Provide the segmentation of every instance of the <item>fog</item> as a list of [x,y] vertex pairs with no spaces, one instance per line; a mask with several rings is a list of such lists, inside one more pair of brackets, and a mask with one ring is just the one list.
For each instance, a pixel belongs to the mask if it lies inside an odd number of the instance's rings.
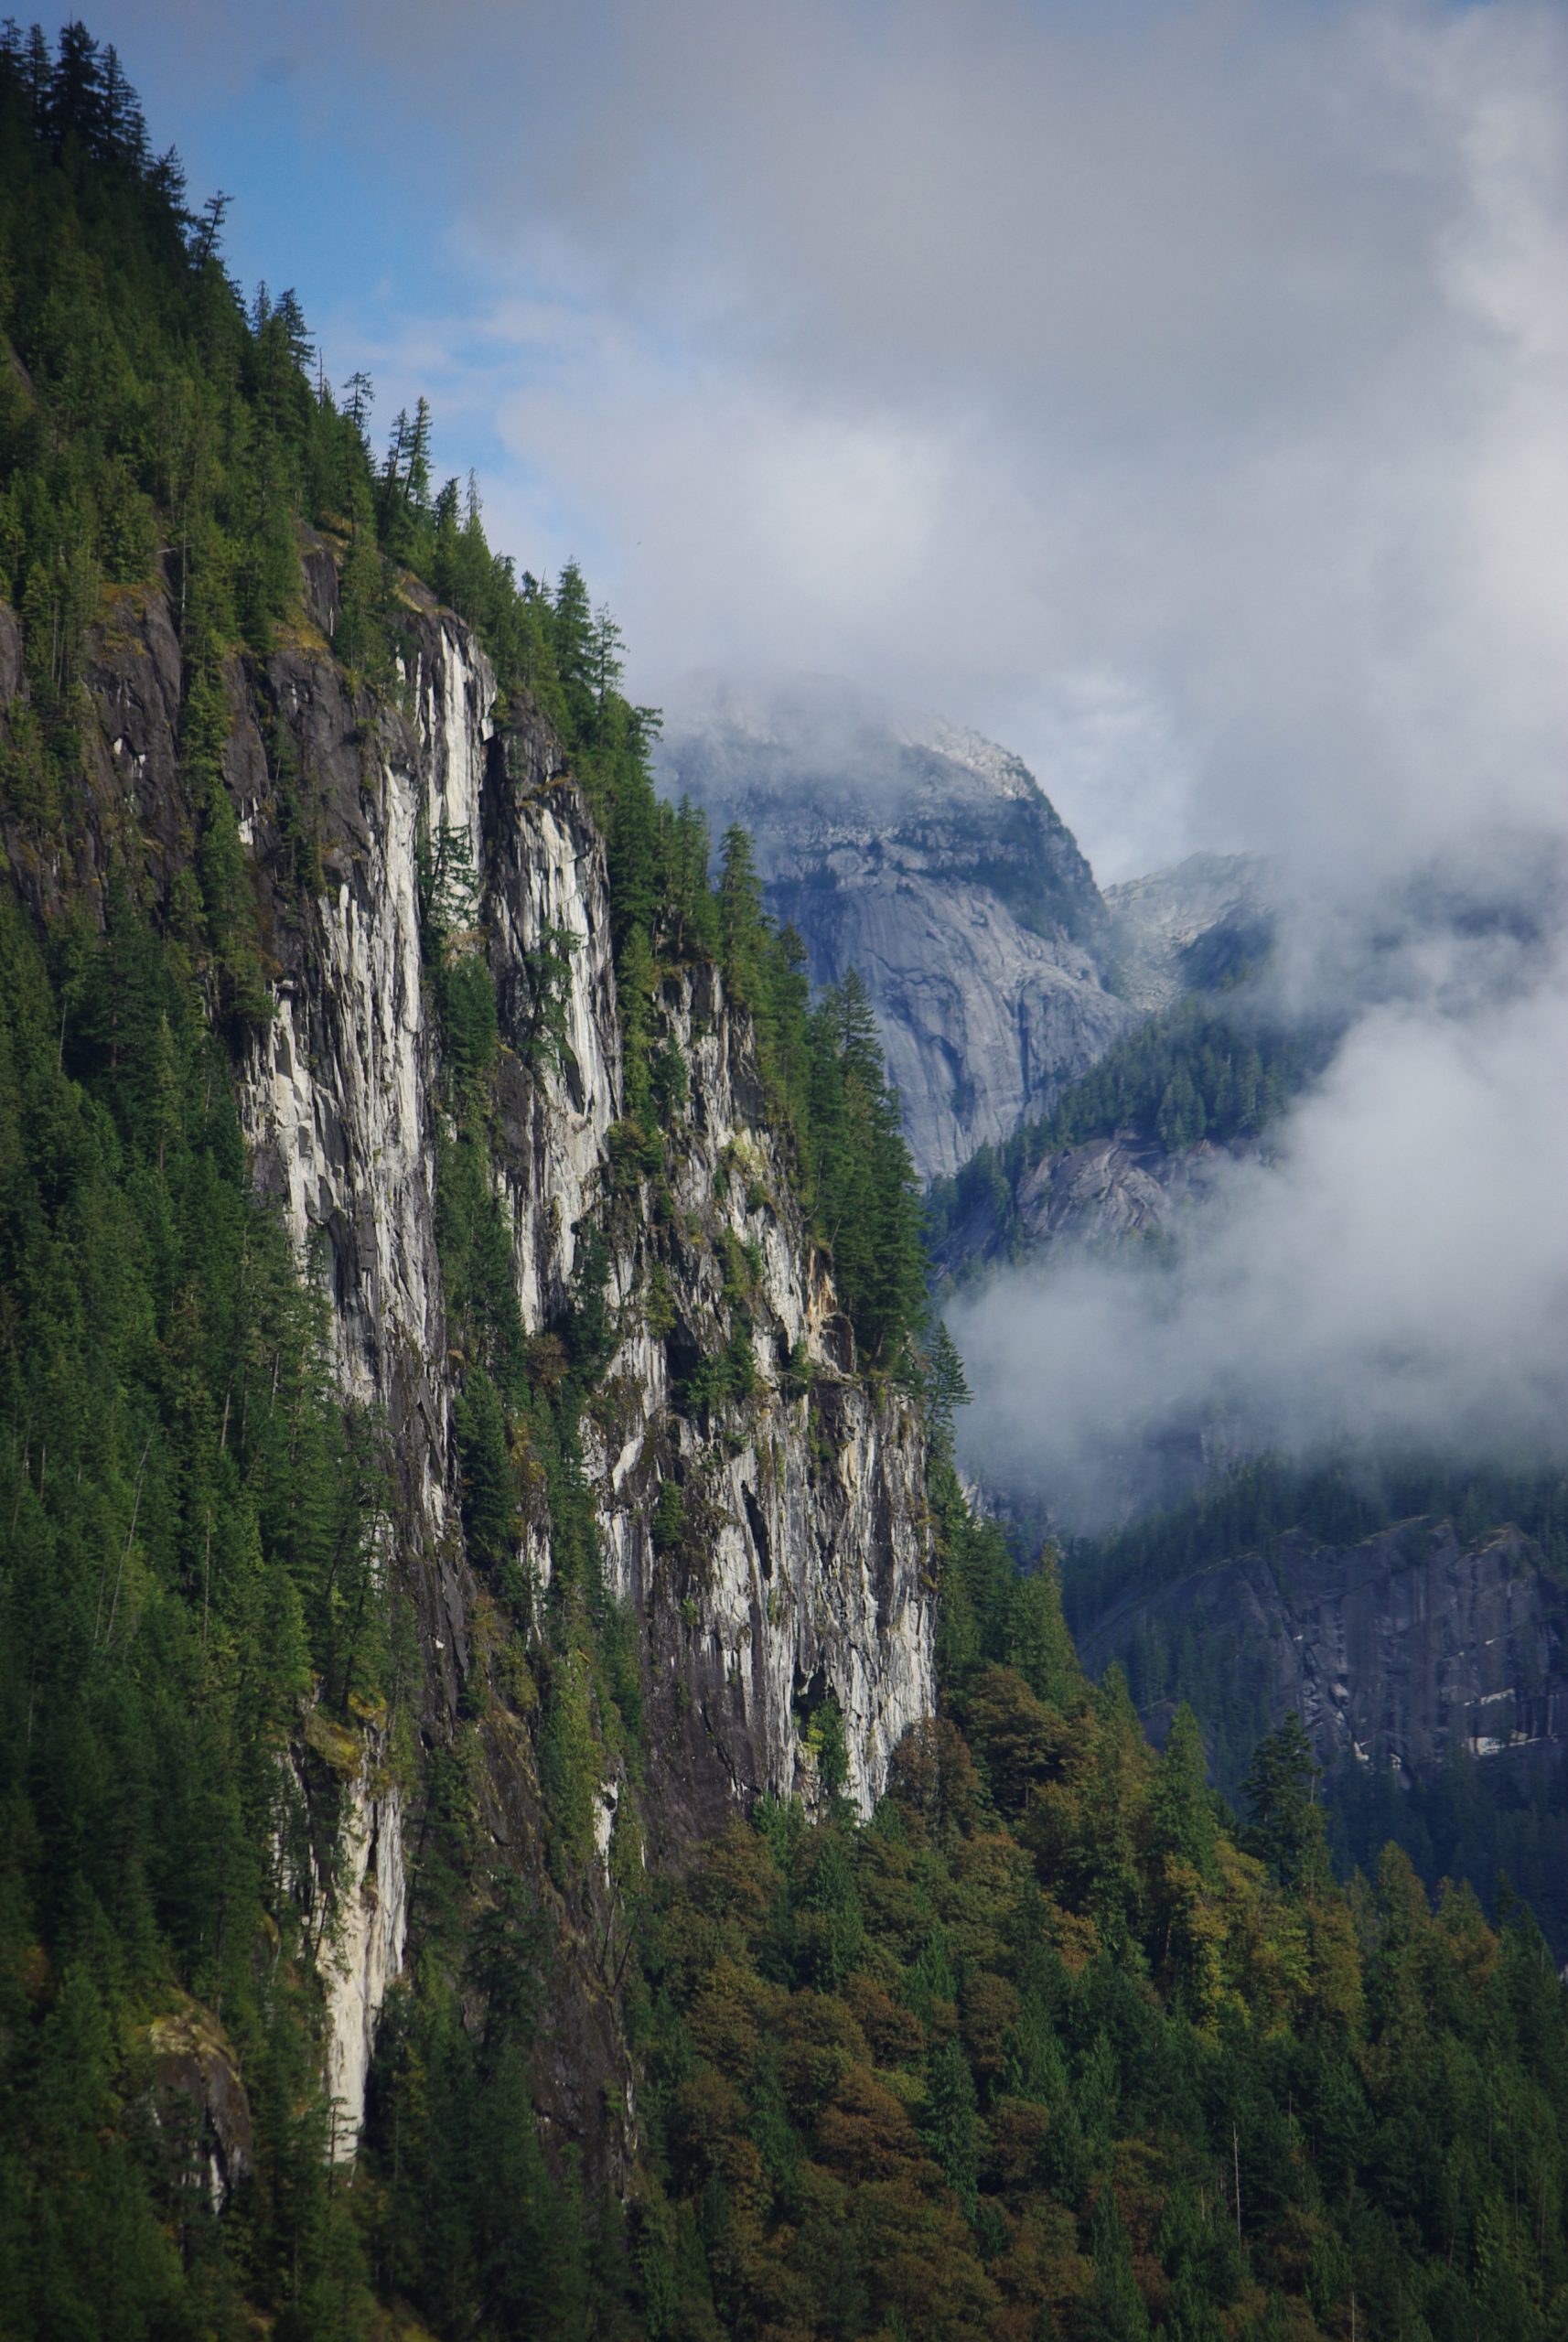
[[752,833],[758,869],[765,878],[797,874],[803,835],[836,826],[854,832],[890,830],[908,815],[914,801],[933,790],[945,799],[983,797],[991,784],[966,775],[963,763],[972,743],[940,713],[875,693],[850,677],[776,673],[687,676],[667,708],[655,765],[659,787],[671,800],[687,794],[707,810],[716,831],[739,817]]
[[[283,103],[309,156],[343,155],[358,285],[292,274],[338,372],[371,364],[383,416],[429,392],[445,468],[479,460],[494,539],[537,573],[576,553],[626,628],[637,698],[670,701],[686,671],[842,672],[900,704],[937,705],[1024,755],[1108,882],[1197,847],[1271,849],[1334,883],[1350,867],[1396,871],[1490,816],[1525,824],[1553,813],[1568,725],[1568,14],[1528,0],[1289,0],[1245,10],[1210,0],[914,0],[900,7],[819,0],[768,10],[725,0],[584,0],[576,8],[452,0],[436,23],[411,0],[286,0],[261,16],[229,0],[105,0],[104,31],[158,63],[161,108]],[[430,219],[423,274],[411,274],[410,205]]]
[[1199,1451],[1211,1465],[1265,1449],[1285,1454],[1434,1452],[1450,1460],[1568,1458],[1568,964],[1557,901],[1542,903],[1540,876],[1520,871],[1517,901],[1549,916],[1447,925],[1429,897],[1416,919],[1390,919],[1375,940],[1341,919],[1325,952],[1288,940],[1281,984],[1269,1004],[1348,1016],[1348,1028],[1325,1075],[1266,1137],[1265,1153],[1234,1162],[1161,1255],[1058,1256],[963,1295],[948,1315],[976,1397],[962,1431],[966,1463],[985,1479],[1046,1508],[1067,1531],[1099,1531],[1190,1483]]
[[[843,671],[903,705],[937,704],[1024,754],[1108,881],[1197,845],[1274,850],[1329,886],[1361,868],[1385,876],[1468,836],[1479,814],[1527,824],[1555,813],[1568,719],[1568,583],[1554,549],[1568,532],[1568,312],[1559,259],[1568,235],[1568,25],[1558,9],[918,6],[897,13],[816,4],[768,15],[687,0],[672,12],[595,11],[622,67],[600,101],[538,128],[551,173],[550,247],[599,293],[592,314],[516,312],[532,371],[503,414],[512,442],[618,524],[628,545],[626,619],[648,696],[671,697],[685,667]],[[516,243],[490,209],[541,157],[525,147],[472,223],[502,268]]]

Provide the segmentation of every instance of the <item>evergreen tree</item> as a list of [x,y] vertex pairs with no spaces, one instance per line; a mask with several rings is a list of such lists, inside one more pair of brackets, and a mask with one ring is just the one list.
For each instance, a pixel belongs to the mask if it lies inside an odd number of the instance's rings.
[[1291,1711],[1279,1727],[1260,1741],[1241,1784],[1250,1826],[1247,1842],[1284,1885],[1307,1889],[1321,1885],[1326,1875],[1326,1853],[1322,1812],[1316,1800],[1315,1787],[1320,1772],[1298,1713]]

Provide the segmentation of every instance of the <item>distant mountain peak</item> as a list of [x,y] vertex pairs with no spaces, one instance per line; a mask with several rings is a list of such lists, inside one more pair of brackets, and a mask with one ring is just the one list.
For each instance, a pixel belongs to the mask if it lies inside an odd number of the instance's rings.
[[1182,994],[1218,982],[1246,959],[1260,956],[1271,939],[1278,878],[1268,860],[1260,854],[1197,853],[1178,864],[1111,886],[1104,896],[1117,941],[1120,989],[1132,1005],[1151,1014],[1170,1006]]
[[697,722],[673,726],[660,751],[664,786],[704,804],[716,829],[737,818],[751,829],[771,908],[802,933],[813,981],[827,984],[857,967],[873,999],[916,1166],[927,1176],[951,1172],[981,1144],[1000,1142],[1093,1063],[1134,1018],[1110,980],[1114,954],[1110,919],[1087,862],[1035,777],[1013,751],[934,714],[900,725],[843,685],[810,683],[758,700],[722,693]]
[[925,748],[979,777],[995,794],[1006,798],[1036,800],[1059,820],[1035,775],[1015,753],[972,729],[951,724],[942,716],[931,716],[907,736],[909,747]]

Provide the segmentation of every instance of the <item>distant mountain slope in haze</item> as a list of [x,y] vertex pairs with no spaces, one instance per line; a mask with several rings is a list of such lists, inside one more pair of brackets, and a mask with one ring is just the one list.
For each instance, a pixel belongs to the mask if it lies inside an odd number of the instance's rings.
[[[1049,1115],[1022,1124],[1003,1145],[979,1148],[953,1177],[937,1180],[928,1197],[929,1242],[940,1281],[960,1286],[1007,1262],[1040,1261],[1047,1250],[1085,1249],[1101,1252],[1122,1244],[1165,1239],[1179,1214],[1209,1199],[1231,1161],[1256,1152],[1261,1133],[1327,1060],[1334,1028],[1323,1023],[1291,1028],[1265,1015],[1246,987],[1187,994],[1122,1037],[1087,1074],[1064,1090]],[[1222,963],[1239,931],[1221,917],[1213,927],[1171,945],[1170,959],[1193,965],[1205,951]]]
[[1330,1834],[1341,1861],[1372,1867],[1387,1838],[1403,1844],[1426,1879],[1466,1877],[1490,1905],[1500,1864],[1533,1907],[1561,1961],[1568,1944],[1568,1484],[1559,1469],[1457,1468],[1439,1456],[1377,1468],[1362,1455],[1295,1466],[1265,1456],[1216,1474],[1184,1500],[1131,1524],[1118,1535],[1069,1548],[1063,1585],[1074,1632],[1091,1672],[1120,1661],[1146,1726],[1161,1738],[1177,1703],[1188,1701],[1201,1720],[1217,1787],[1235,1798],[1259,1734],[1296,1710],[1325,1770]]
[[1132,1005],[1155,1014],[1168,1007],[1186,993],[1220,983],[1245,961],[1261,959],[1273,937],[1269,865],[1258,854],[1195,854],[1178,865],[1109,887],[1104,897],[1115,928],[1120,991]]
[[935,723],[904,735],[842,696],[828,702],[816,692],[776,700],[761,716],[728,705],[668,740],[660,760],[663,787],[703,804],[717,833],[733,819],[751,829],[771,911],[801,931],[814,983],[832,983],[854,966],[871,992],[916,1166],[927,1177],[952,1173],[981,1144],[998,1144],[1095,1063],[1140,1015],[1116,990],[1114,928],[1085,857],[1034,778],[1015,756],[976,735]]

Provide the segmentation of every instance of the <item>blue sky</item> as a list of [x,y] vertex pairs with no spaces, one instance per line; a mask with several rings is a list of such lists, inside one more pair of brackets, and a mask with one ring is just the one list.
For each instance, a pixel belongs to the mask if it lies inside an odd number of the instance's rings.
[[[441,121],[422,117],[404,83],[378,70],[371,53],[335,27],[329,72],[314,63],[309,13],[296,8],[260,15],[218,7],[190,13],[108,0],[91,18],[99,38],[114,41],[143,98],[155,144],[177,145],[188,173],[193,208],[220,188],[231,197],[224,234],[226,262],[242,285],[295,286],[336,383],[364,363],[378,375],[378,422],[388,426],[398,406],[429,388],[417,365],[417,343],[404,354],[410,321],[438,320],[450,338],[445,360],[454,375],[483,373],[485,349],[467,339],[467,326],[484,310],[484,287],[454,231],[454,203],[464,184],[458,144]],[[482,398],[453,403],[437,416],[439,452],[449,468],[499,474],[509,463]]]
[[252,11],[225,0],[107,0],[91,19],[144,93],[154,138],[179,145],[195,196],[229,189],[228,259],[242,281],[296,286],[336,381],[361,364],[376,378],[378,424],[425,391],[442,469],[479,470],[492,540],[537,570],[575,554],[625,624],[638,695],[681,708],[705,675],[843,671],[894,707],[936,706],[1024,753],[1110,877],[1201,845],[1254,844],[1340,864],[1404,857],[1498,810],[1522,822],[1562,795],[1556,745],[1568,727],[1568,618],[1556,548],[1568,533],[1568,328],[1560,257],[1568,231],[1568,11],[1509,0],[1479,10],[1414,0],[1310,5],[999,0],[323,0]]

